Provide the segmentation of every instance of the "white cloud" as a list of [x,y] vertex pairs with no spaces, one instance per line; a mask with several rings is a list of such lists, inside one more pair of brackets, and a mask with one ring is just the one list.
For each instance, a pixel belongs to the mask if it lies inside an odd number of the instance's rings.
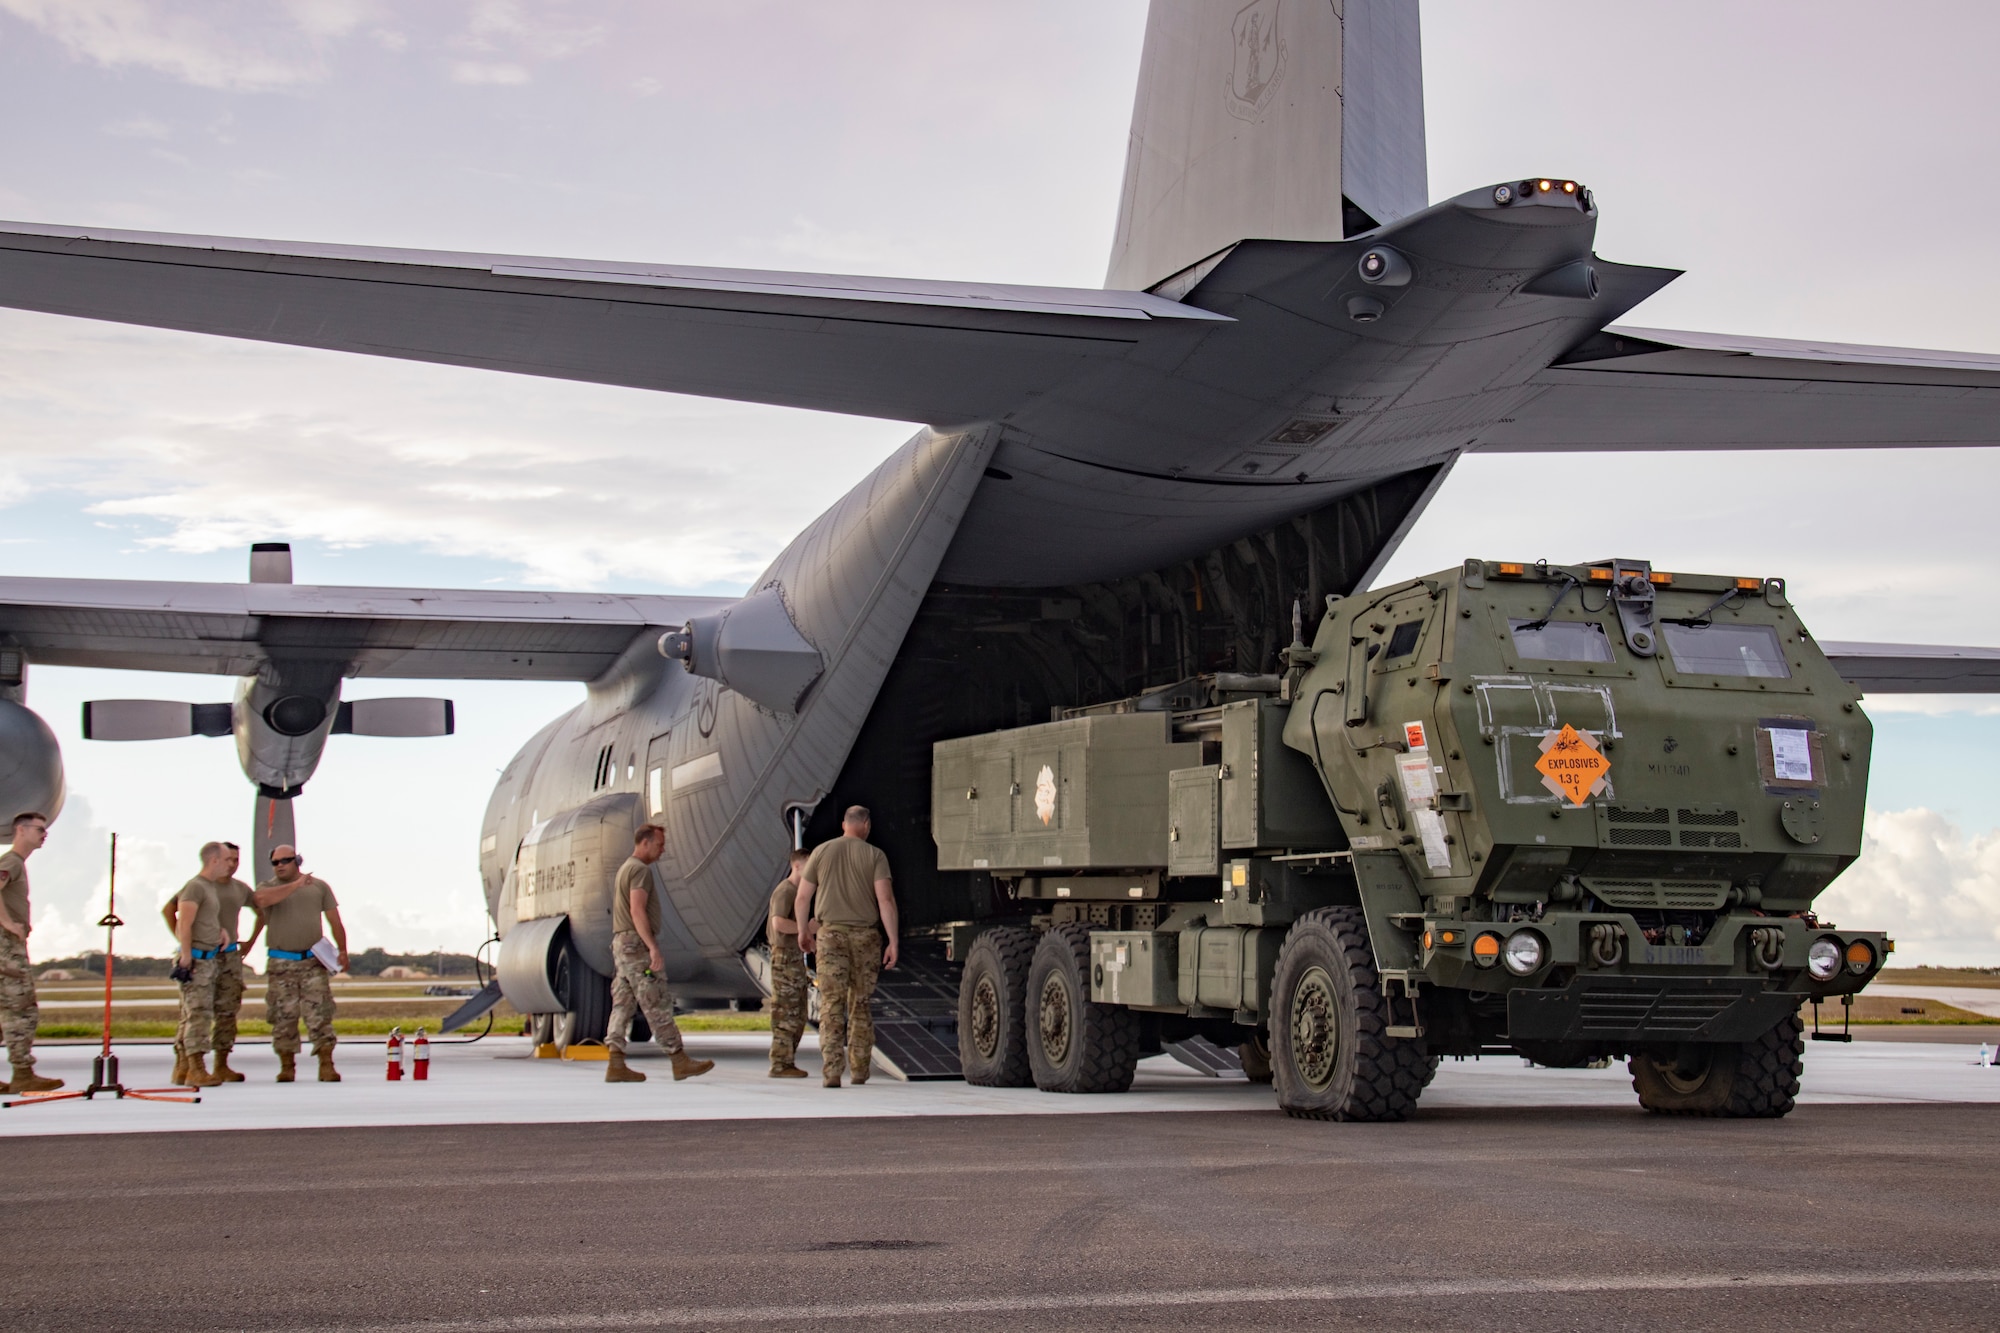
[[107,124],[104,128],[104,133],[113,137],[165,140],[171,137],[170,127],[158,119],[144,115],[137,115]]
[[0,9],[47,34],[77,56],[110,68],[136,67],[155,71],[197,86],[223,90],[258,91],[286,88],[323,79],[327,73],[314,39],[338,35],[346,30],[335,20],[338,11],[354,8],[340,0],[297,0],[279,10],[241,2],[197,11],[139,0],[0,0]]
[[452,82],[469,85],[521,85],[530,82],[530,74],[526,68],[518,64],[465,61],[454,61],[448,66]]
[[1897,963],[1990,965],[2000,960],[2000,828],[1970,835],[1934,811],[1918,808],[1893,812],[1869,811],[1862,856],[1817,900],[1819,915],[1852,928],[1887,930],[1898,942]]

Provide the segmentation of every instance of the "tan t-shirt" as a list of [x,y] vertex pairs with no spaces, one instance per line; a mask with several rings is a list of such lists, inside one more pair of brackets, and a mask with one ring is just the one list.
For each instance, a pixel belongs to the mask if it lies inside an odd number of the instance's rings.
[[815,884],[814,916],[822,925],[874,925],[880,923],[880,910],[874,894],[874,882],[892,878],[887,857],[881,850],[865,840],[844,835],[821,844],[812,854],[801,878]]
[[24,859],[10,849],[0,855],[0,900],[12,920],[25,927],[30,924],[30,905],[29,882]]
[[192,947],[205,950],[216,950],[224,941],[220,913],[217,882],[198,875],[189,880],[176,896],[176,904],[195,904],[196,911],[190,937]]
[[220,922],[227,942],[241,943],[243,937],[240,930],[240,913],[246,905],[251,906],[253,913],[258,910],[249,902],[254,889],[239,879],[233,877],[217,885],[216,892]]
[[[790,920],[795,913],[797,885],[789,876],[775,887],[770,898],[768,917]],[[770,946],[775,951],[799,951],[799,936],[795,933],[780,932],[767,927]]]
[[632,856],[620,867],[615,882],[613,908],[614,932],[635,930],[635,926],[630,907],[630,895],[635,889],[646,893],[646,919],[651,936],[656,943],[660,941],[661,909],[654,886],[651,866]]
[[[288,896],[264,910],[267,926],[266,947],[294,953],[307,952],[323,936],[322,915],[327,908],[337,908],[337,900],[328,884],[310,875],[302,875]],[[285,887],[273,878],[258,884],[258,890]]]

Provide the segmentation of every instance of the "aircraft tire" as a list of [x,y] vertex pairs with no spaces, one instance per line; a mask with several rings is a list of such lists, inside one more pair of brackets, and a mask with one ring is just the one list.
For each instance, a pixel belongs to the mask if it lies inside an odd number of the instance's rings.
[[969,1085],[990,1087],[1028,1087],[1034,1082],[1028,1049],[1027,1007],[1028,977],[1037,944],[1032,931],[1022,927],[1002,927],[981,932],[968,950],[960,981],[958,1038],[963,1076]]
[[1655,1114],[1728,1118],[1781,1118],[1795,1107],[1803,1065],[1803,1023],[1795,1012],[1756,1040],[1739,1043],[1711,1043],[1697,1049],[1699,1062],[1683,1062],[1677,1053],[1634,1052],[1627,1061],[1641,1107]]
[[1111,1093],[1129,1090],[1140,1055],[1141,1025],[1136,1014],[1124,1007],[1091,1002],[1089,984],[1089,927],[1068,923],[1047,929],[1036,948],[1027,977],[1026,1043],[1035,1085],[1044,1091],[1066,1093]]
[[1363,914],[1357,907],[1320,908],[1301,917],[1286,938],[1274,970],[1269,1049],[1279,1107],[1293,1117],[1337,1121],[1398,1121],[1408,1116],[1438,1066],[1420,1042],[1389,1037],[1390,1008],[1376,969]]
[[554,1040],[559,1049],[566,1050],[569,1045],[592,1041],[602,1042],[608,1029],[611,979],[596,972],[578,959],[572,959],[570,973],[571,1011],[556,1015]]

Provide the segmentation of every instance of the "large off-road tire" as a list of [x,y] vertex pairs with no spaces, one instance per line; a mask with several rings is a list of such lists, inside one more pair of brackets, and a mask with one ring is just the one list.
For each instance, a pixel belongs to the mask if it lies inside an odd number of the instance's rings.
[[1238,1045],[1237,1052],[1247,1080],[1251,1082],[1268,1084],[1273,1081],[1273,1069],[1269,1044],[1267,1035],[1259,1031]]
[[1027,979],[1026,1042],[1035,1086],[1045,1091],[1068,1093],[1126,1092],[1131,1085],[1139,1058],[1142,1032],[1138,1016],[1124,1007],[1091,1002],[1089,983],[1089,928],[1081,924],[1052,926],[1037,944]]
[[1680,1052],[1636,1053],[1627,1060],[1635,1092],[1645,1110],[1659,1114],[1739,1118],[1779,1118],[1794,1108],[1802,1074],[1803,1024],[1795,1013],[1759,1038],[1744,1043],[1713,1043],[1684,1047]]
[[1388,1037],[1391,1009],[1376,970],[1363,914],[1355,907],[1331,907],[1312,911],[1295,922],[1279,954],[1273,979],[1270,1048],[1273,1079],[1281,1109],[1294,1117],[1346,1121],[1391,1121],[1406,1118],[1438,1066],[1419,1041]]
[[1033,931],[1018,927],[1000,927],[980,933],[969,948],[961,974],[958,1013],[958,1041],[964,1080],[971,1085],[990,1087],[1027,1087],[1034,1081],[1028,1053],[1027,1003],[1028,979],[1036,945]]

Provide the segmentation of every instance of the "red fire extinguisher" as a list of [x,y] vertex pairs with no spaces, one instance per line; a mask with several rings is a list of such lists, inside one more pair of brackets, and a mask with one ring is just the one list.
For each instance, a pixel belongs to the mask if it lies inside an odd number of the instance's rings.
[[404,1073],[404,1056],[402,1035],[399,1026],[392,1029],[386,1042],[387,1062],[386,1078],[390,1081],[402,1080]]
[[415,1080],[423,1081],[428,1079],[430,1059],[429,1044],[424,1028],[420,1026],[416,1031],[412,1044],[412,1075]]

